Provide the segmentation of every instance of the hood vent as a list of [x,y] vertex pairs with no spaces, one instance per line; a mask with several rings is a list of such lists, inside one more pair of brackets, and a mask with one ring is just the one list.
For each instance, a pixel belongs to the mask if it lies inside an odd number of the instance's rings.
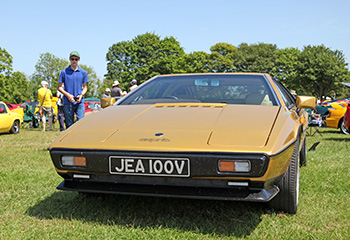
[[168,108],[179,107],[181,108],[190,107],[197,108],[195,107],[212,108],[223,108],[228,104],[224,103],[159,103],[154,105],[156,106],[154,107],[159,108]]

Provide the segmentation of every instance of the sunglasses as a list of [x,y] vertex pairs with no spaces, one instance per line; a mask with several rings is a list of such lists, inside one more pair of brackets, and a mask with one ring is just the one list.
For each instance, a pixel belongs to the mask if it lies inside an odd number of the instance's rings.
[[80,59],[76,58],[71,58],[71,61],[78,61]]

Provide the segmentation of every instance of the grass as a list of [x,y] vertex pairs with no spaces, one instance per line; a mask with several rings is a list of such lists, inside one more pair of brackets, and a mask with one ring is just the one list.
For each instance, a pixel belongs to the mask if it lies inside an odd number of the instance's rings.
[[338,130],[327,128],[321,129],[322,136],[307,137],[308,148],[316,141],[321,142],[315,151],[308,152],[308,166],[301,168],[301,183],[299,209],[296,215],[289,215],[272,211],[259,203],[250,203],[159,198],[128,196],[106,195],[91,197],[85,197],[74,192],[56,191],[56,187],[62,180],[56,173],[46,148],[60,132],[42,132],[38,129],[22,129],[18,135],[0,134],[0,239],[349,239],[350,233],[350,155],[350,136],[342,135]]

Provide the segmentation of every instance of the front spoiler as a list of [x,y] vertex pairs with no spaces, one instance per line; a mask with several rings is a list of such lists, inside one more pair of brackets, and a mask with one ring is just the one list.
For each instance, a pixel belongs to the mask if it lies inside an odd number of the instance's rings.
[[57,189],[61,190],[82,192],[87,193],[119,194],[124,195],[152,196],[157,197],[187,198],[194,199],[223,200],[238,201],[261,202],[266,202],[272,199],[279,192],[279,188],[275,185],[271,186],[267,189],[230,188],[195,187],[171,186],[147,185],[135,184],[105,183],[93,182],[75,181],[65,180],[58,185]]

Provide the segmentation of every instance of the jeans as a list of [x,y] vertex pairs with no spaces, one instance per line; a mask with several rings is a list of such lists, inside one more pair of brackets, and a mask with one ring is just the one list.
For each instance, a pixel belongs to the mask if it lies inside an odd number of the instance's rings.
[[84,103],[79,103],[75,104],[69,103],[71,104],[65,104],[64,107],[64,111],[66,123],[66,128],[69,128],[74,122],[74,114],[76,114],[77,120],[79,120],[85,116],[85,108]]
[[58,119],[60,127],[60,131],[63,131],[65,129],[64,125],[65,121],[64,114],[64,106],[58,106]]

